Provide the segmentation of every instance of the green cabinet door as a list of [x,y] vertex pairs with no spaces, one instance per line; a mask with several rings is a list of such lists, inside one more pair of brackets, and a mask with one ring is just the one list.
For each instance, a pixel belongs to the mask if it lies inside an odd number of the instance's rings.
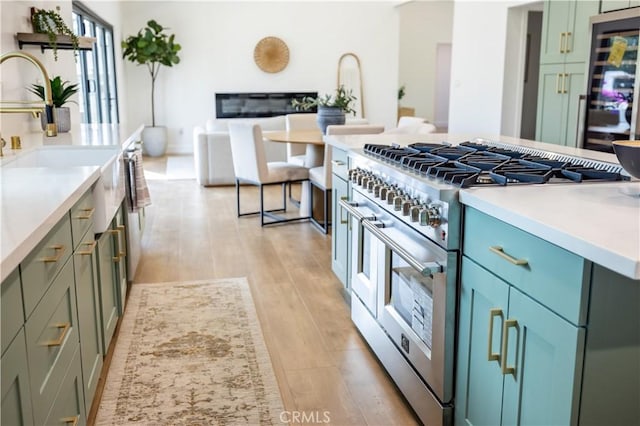
[[584,85],[586,80],[585,73],[586,69],[583,63],[576,63],[574,64],[566,64],[565,69],[564,95],[566,104],[565,125],[566,130],[562,144],[568,146],[577,147],[578,129],[581,119],[584,116],[580,109],[585,107],[584,103],[579,97],[585,93]]
[[502,424],[509,425],[577,425],[578,408],[585,335],[585,329],[573,325],[514,288],[510,288],[508,326],[504,331],[504,337],[508,344],[505,351],[507,368],[513,368],[513,372],[504,375],[504,386]]
[[[463,256],[461,281],[458,347],[455,417],[455,425],[499,425],[501,420],[501,409],[503,386],[503,377],[500,371],[499,358],[501,347],[501,328],[507,314],[509,291],[509,286],[503,281],[490,273],[466,257]],[[490,353],[494,355],[489,361]]]
[[565,62],[566,39],[566,35],[569,24],[569,18],[572,7],[572,1],[557,1],[545,1],[543,14],[542,33],[540,60],[540,64],[559,63]]
[[74,254],[74,263],[76,283],[76,290],[80,343],[80,353],[82,369],[82,383],[84,387],[84,410],[89,412],[101,373],[105,352],[103,348],[99,289],[96,262],[96,243],[92,229],[85,234],[83,240]]
[[344,180],[334,174],[332,177],[332,204],[333,208],[332,237],[332,269],[335,274],[347,289],[349,288],[349,266],[350,262],[349,257],[350,250],[349,249],[350,242],[349,231],[349,221],[347,215],[339,205],[339,200],[348,198],[348,183]]
[[118,316],[118,293],[116,276],[116,272],[114,264],[118,262],[114,240],[118,233],[107,231],[100,235],[97,245],[97,250],[99,286],[103,350],[103,354],[107,352],[117,324]]
[[582,63],[584,65],[589,58],[591,39],[590,35],[591,29],[590,17],[599,14],[599,0],[576,0],[571,3],[571,9],[569,13],[569,20],[567,32],[567,36],[565,63]]
[[0,362],[1,376],[2,401],[0,410],[1,418],[0,424],[5,425],[34,425],[33,418],[27,357],[24,329],[21,328],[19,332],[6,351],[3,355]]
[[116,278],[118,294],[117,293],[118,310],[119,316],[122,316],[124,312],[127,292],[128,282],[127,260],[128,246],[127,235],[123,208],[121,207],[114,218],[113,223],[113,227],[116,232],[113,237],[116,239],[116,256],[119,260],[114,264],[115,270],[115,278]]
[[564,64],[550,64],[548,65],[541,65],[539,77],[537,113],[536,140],[551,143],[564,144],[566,133],[566,129],[564,124],[566,120],[566,102],[567,96],[561,92],[565,69]]

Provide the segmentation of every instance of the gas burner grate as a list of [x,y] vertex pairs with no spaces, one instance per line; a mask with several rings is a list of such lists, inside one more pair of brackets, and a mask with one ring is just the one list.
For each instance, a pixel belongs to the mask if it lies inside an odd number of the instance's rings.
[[444,143],[413,143],[408,145],[409,148],[415,149],[421,152],[422,153],[428,153],[435,149],[437,149],[445,147],[450,147],[451,145],[447,143],[443,142]]
[[485,151],[477,151],[460,158],[456,162],[460,164],[469,165],[487,171],[499,166],[509,161],[511,157],[506,155]]
[[401,165],[404,167],[420,173],[426,173],[427,169],[433,166],[442,164],[448,161],[446,158],[427,153],[420,153],[417,154],[406,156],[401,159]]
[[432,150],[431,153],[440,156],[453,160],[455,160],[476,151],[474,148],[467,147],[463,146],[443,146],[443,147]]

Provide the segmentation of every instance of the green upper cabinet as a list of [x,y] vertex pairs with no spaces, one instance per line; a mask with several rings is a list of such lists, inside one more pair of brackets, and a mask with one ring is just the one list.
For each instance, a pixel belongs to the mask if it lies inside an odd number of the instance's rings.
[[601,12],[606,12],[640,6],[640,0],[601,0]]
[[350,247],[351,243],[349,219],[347,215],[340,206],[339,201],[343,199],[348,199],[349,195],[348,170],[348,162],[347,151],[333,147],[332,176],[332,269],[334,273],[343,284],[346,289],[350,289]]
[[588,58],[590,25],[589,20],[590,16],[597,15],[599,8],[599,1],[589,0],[574,0],[570,1],[546,1],[544,7],[540,64],[586,62]]

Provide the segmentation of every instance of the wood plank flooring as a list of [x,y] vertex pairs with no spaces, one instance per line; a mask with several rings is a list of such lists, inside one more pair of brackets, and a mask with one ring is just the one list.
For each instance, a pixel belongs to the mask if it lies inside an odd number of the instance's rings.
[[[258,217],[237,218],[235,208],[235,187],[202,187],[193,179],[171,180],[148,180],[153,205],[147,207],[147,222],[142,244],[142,256],[133,284],[142,283],[247,276],[287,412],[321,413],[316,419],[322,422],[326,411],[332,425],[415,425],[419,422],[352,324],[342,285],[331,272],[331,237],[323,234],[307,222],[261,228]],[[257,192],[252,188],[243,188],[243,209],[257,207]],[[145,158],[145,168],[160,176],[167,161]],[[276,187],[272,199],[280,195]]]

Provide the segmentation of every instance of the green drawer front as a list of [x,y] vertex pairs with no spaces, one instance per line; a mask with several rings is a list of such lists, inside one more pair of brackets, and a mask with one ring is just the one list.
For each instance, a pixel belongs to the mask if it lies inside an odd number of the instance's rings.
[[21,264],[21,269],[25,314],[28,319],[40,299],[60,270],[70,257],[72,250],[71,226],[68,213],[49,233],[27,257]]
[[93,215],[95,211],[92,192],[88,191],[76,204],[70,211],[71,219],[71,227],[74,249],[77,248],[88,229],[93,227]]
[[332,153],[332,173],[337,175],[346,180],[348,179],[348,159],[347,152],[340,149],[334,147]]
[[65,266],[44,296],[41,302],[28,320],[25,327],[34,413],[35,424],[43,424],[74,354],[79,346],[77,323],[76,299],[73,269],[73,262],[67,262]]
[[0,364],[1,372],[1,377],[0,381],[2,392],[1,391],[2,403],[0,410],[1,418],[0,425],[33,425],[33,419],[26,348],[24,330],[21,330],[2,357]]
[[84,407],[82,384],[80,366],[80,350],[76,350],[68,371],[58,391],[45,424],[48,425],[60,425],[71,424],[77,421],[77,425],[81,426],[86,425],[86,411]]
[[[466,208],[463,250],[465,255],[471,258],[484,267],[576,325],[582,325],[586,323],[589,281],[591,263],[572,253],[501,221],[471,208]],[[513,264],[506,256],[514,260],[522,260],[527,262],[523,265]],[[502,249],[503,256],[491,250],[492,247]]]
[[3,354],[24,323],[24,312],[22,300],[22,294],[19,270],[16,268],[2,284],[0,301],[1,353]]

